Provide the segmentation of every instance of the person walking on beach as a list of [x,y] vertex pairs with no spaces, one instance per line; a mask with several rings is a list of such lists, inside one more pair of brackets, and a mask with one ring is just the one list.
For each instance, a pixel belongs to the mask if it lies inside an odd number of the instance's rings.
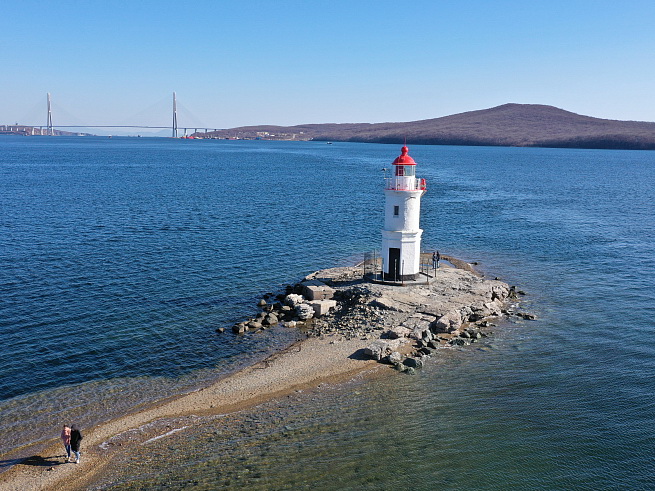
[[66,458],[66,462],[70,462],[71,452],[71,428],[66,424],[64,424],[61,434],[61,438],[67,454]]
[[70,442],[71,450],[75,454],[76,458],[75,463],[79,465],[80,459],[80,447],[81,441],[83,437],[80,431],[76,425],[73,425],[71,428]]

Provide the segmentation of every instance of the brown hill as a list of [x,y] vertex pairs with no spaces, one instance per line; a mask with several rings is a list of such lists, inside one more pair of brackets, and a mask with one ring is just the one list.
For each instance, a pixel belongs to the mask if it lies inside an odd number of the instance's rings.
[[382,143],[399,143],[406,139],[415,144],[518,146],[619,149],[655,149],[655,122],[645,122],[609,120],[580,115],[551,106],[526,104],[505,104],[494,108],[462,113],[439,118],[409,122],[385,123],[308,124],[288,127],[276,126],[253,126],[236,128],[209,133],[205,136],[240,138],[290,139]]

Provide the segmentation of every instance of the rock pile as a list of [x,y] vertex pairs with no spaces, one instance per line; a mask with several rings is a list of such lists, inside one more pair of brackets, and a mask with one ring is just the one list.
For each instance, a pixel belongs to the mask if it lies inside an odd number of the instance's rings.
[[287,287],[285,294],[278,295],[275,302],[260,301],[261,312],[255,317],[235,325],[232,330],[237,333],[265,328],[280,323],[292,327],[302,327],[309,336],[332,337],[335,341],[357,338],[371,341],[364,351],[364,355],[410,373],[421,367],[425,358],[442,348],[470,345],[490,335],[489,328],[494,327],[493,320],[506,315],[533,321],[534,315],[515,310],[517,305],[509,303],[525,294],[497,279],[489,280],[465,270],[446,267],[439,269],[431,284],[419,284],[396,286],[367,282],[361,278],[361,268],[353,267],[322,270],[310,275],[297,285]]
[[[265,297],[259,301],[258,306],[262,311],[254,317],[234,325],[232,329],[234,333],[241,334],[250,330],[259,330],[282,323],[290,327],[296,327],[304,324],[312,319],[324,316],[337,306],[337,301],[332,298],[336,290],[317,280],[310,280],[306,279],[294,286],[288,286],[285,294],[276,295],[275,302],[269,303]],[[268,297],[273,296],[269,293]]]

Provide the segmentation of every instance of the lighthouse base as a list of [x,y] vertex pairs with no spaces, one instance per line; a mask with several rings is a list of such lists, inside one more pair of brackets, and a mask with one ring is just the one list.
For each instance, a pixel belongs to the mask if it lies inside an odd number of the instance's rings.
[[384,281],[394,282],[407,281],[411,281],[416,280],[418,276],[417,274],[403,275],[396,275],[392,272],[393,273],[383,273],[382,277]]
[[420,239],[422,234],[422,230],[414,231],[394,231],[382,230],[383,240],[382,248],[383,260],[383,279],[386,281],[404,281],[416,279],[420,271]]

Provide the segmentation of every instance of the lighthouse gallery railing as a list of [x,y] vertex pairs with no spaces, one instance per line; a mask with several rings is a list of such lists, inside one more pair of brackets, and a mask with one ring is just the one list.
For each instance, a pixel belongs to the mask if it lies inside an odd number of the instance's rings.
[[385,189],[392,190],[412,191],[417,190],[426,190],[426,183],[425,179],[414,178],[410,178],[402,176],[395,177],[385,178]]

